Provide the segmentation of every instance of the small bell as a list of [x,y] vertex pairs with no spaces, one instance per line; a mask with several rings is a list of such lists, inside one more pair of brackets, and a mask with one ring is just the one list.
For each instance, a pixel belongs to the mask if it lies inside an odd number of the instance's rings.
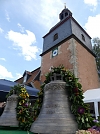
[[18,98],[19,97],[15,94],[12,95],[8,97],[6,105],[2,115],[1,114],[0,121],[0,126],[16,126],[17,127],[18,126],[18,122],[16,116],[16,110]]

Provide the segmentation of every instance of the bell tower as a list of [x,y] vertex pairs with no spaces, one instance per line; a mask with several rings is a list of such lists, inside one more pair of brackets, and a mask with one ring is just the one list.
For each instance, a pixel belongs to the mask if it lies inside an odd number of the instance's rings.
[[99,86],[99,81],[96,64],[94,52],[93,54],[92,49],[91,38],[88,34],[79,24],[72,16],[72,14],[70,10],[65,6],[65,7],[61,12],[59,15],[59,17],[60,21],[54,26],[50,29],[48,33],[43,37],[43,50],[41,56],[41,80],[44,81],[45,79],[45,74],[50,71],[50,67],[54,66],[55,67],[60,65],[64,65],[65,68],[68,69],[74,73],[77,78],[79,78],[79,80],[82,85],[84,91],[88,90],[89,89],[98,88]]

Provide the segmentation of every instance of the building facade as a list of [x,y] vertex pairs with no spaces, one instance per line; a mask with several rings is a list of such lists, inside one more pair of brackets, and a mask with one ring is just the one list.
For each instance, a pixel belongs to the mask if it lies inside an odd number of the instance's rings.
[[99,86],[99,81],[96,64],[94,52],[93,54],[92,49],[91,38],[87,33],[72,16],[72,14],[70,10],[69,10],[65,7],[59,15],[60,21],[53,27],[50,30],[43,38],[43,50],[41,56],[41,81],[43,82],[45,79],[45,74],[50,71],[50,67],[54,66],[55,67],[60,65],[64,65],[65,68],[73,72],[78,79],[79,77],[79,81],[82,85],[84,91],[91,89],[98,88]]

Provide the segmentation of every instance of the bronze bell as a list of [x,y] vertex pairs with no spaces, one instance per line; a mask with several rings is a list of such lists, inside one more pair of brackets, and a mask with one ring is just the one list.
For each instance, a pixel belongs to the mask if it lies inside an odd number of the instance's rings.
[[18,126],[18,122],[16,118],[16,110],[18,98],[19,97],[15,94],[12,95],[7,98],[7,102],[3,112],[0,118],[0,126],[13,126],[17,127]]
[[42,108],[38,117],[33,123],[30,130],[31,132],[45,134],[76,134],[74,133],[78,130],[78,126],[77,123],[73,114],[71,113],[68,98],[68,96],[66,92],[66,86],[65,88],[66,83],[60,80],[54,80],[56,81],[51,81],[51,82],[45,85],[44,92],[44,96]]

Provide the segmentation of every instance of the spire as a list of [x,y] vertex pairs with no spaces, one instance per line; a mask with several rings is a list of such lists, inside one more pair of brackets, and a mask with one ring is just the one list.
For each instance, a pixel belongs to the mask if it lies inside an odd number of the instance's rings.
[[64,9],[66,9],[66,3],[64,3]]
[[59,17],[61,21],[65,19],[66,18],[73,16],[72,15],[71,11],[67,8],[66,7],[66,3],[64,3],[64,8],[59,15]]

